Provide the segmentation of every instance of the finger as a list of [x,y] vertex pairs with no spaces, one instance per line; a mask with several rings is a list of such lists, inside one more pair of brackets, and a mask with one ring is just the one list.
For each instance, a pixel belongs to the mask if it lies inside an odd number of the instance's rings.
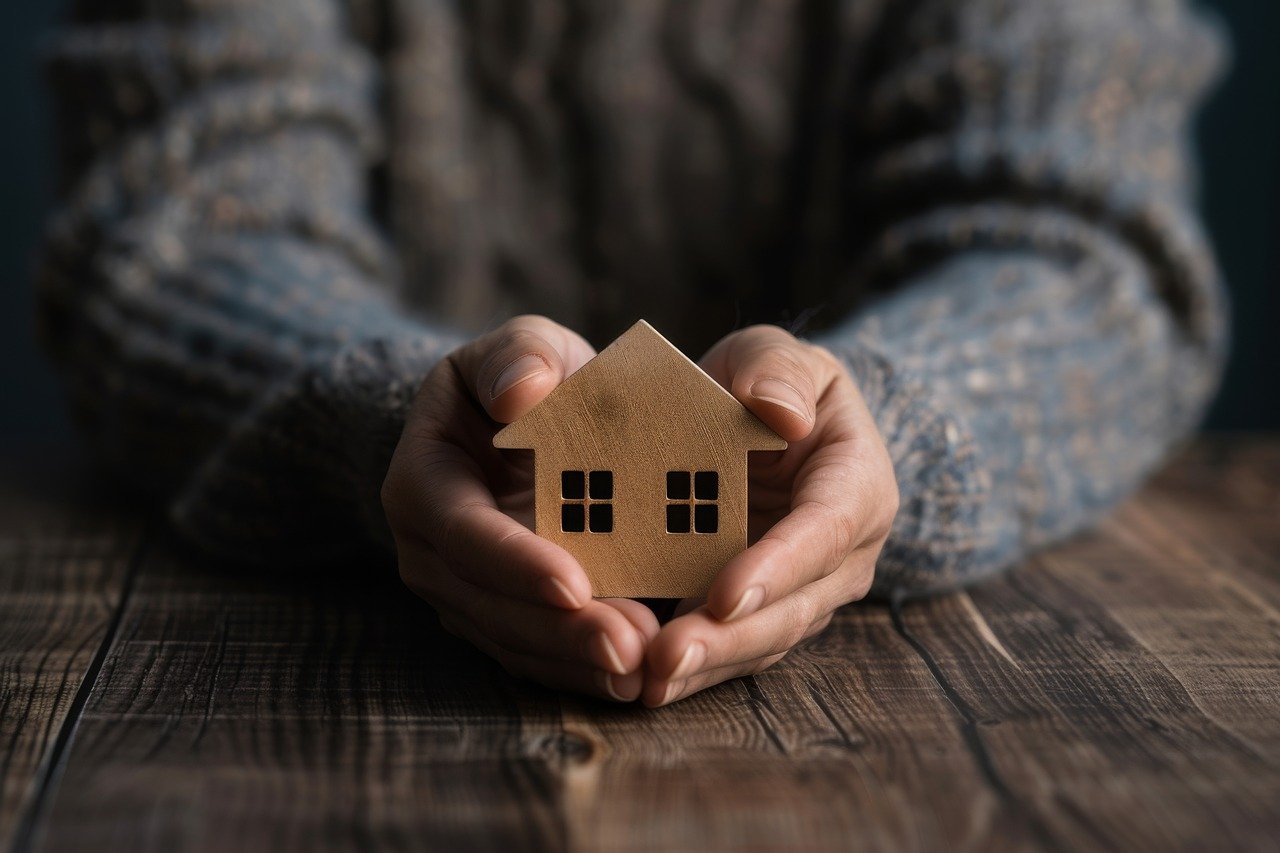
[[648,640],[639,627],[618,607],[599,601],[590,601],[578,610],[567,610],[530,603],[486,590],[463,581],[445,569],[439,560],[426,547],[407,545],[402,550],[402,558],[411,568],[401,572],[408,587],[441,611],[449,611],[463,616],[493,643],[513,653],[589,664],[622,675],[639,669]]
[[[757,674],[774,665],[786,657],[790,650],[751,660],[734,662],[730,664],[702,670],[687,677],[674,681],[647,677],[642,694],[643,702],[650,707],[656,707],[674,702],[707,688],[735,678]],[[831,613],[809,626],[801,639],[803,641],[818,635],[828,627],[833,617]]]
[[443,611],[440,615],[442,625],[451,633],[462,638],[499,663],[507,673],[515,677],[530,680],[550,688],[575,692],[617,702],[630,702],[639,697],[643,684],[643,675],[638,672],[621,676],[578,663],[543,658],[513,652],[495,644],[463,616],[450,612],[446,615]]
[[848,602],[862,598],[869,588],[874,561],[881,544],[879,525],[872,523],[874,494],[870,487],[850,484],[843,491],[833,490],[818,498],[804,487],[797,495],[798,505],[750,547],[733,558],[717,575],[708,591],[707,606],[711,613],[728,622],[744,618],[836,573],[852,561],[861,561],[868,566],[865,588],[850,587]]
[[597,601],[620,611],[640,633],[646,647],[651,640],[655,637],[660,629],[660,625],[654,612],[640,602],[632,599],[620,598],[604,598]]
[[833,377],[832,362],[817,348],[801,341],[782,329],[774,326],[754,326],[729,335],[709,351],[703,360],[704,369],[731,392],[738,400],[778,434],[789,441],[801,440],[810,433],[816,420],[818,396]]
[[865,548],[876,554],[889,532],[898,507],[896,482],[891,461],[865,403],[849,378],[841,374],[832,383],[833,400],[825,404],[820,447],[804,462],[796,477],[791,511],[761,537],[756,543],[730,561],[716,577],[707,595],[710,611],[725,620],[740,618],[838,570],[854,552]]
[[509,320],[496,330],[480,337],[456,351],[451,357],[457,366],[463,382],[494,420],[505,424],[516,420],[544,398],[566,378],[594,356],[594,349],[579,335],[547,318],[534,315],[524,315]]
[[803,631],[812,621],[807,610],[813,606],[796,595],[746,619],[724,624],[702,608],[694,611],[667,624],[649,646],[646,656],[646,672],[651,680],[683,681],[699,672],[785,652],[800,640]]
[[647,707],[654,708],[669,704],[721,683],[738,678],[757,674],[785,658],[787,653],[783,652],[753,661],[742,662],[697,673],[689,678],[675,681],[662,681],[646,680],[642,688],[640,698]]
[[806,637],[807,630],[845,602],[843,587],[850,583],[849,577],[843,572],[811,585],[750,616],[730,622],[724,622],[714,617],[705,607],[669,622],[649,645],[645,658],[645,667],[650,679],[670,681],[684,680],[701,671],[753,660],[787,651]]
[[534,533],[499,510],[475,468],[475,463],[457,448],[445,442],[423,441],[412,464],[392,466],[405,473],[385,484],[383,501],[393,528],[410,532],[435,551],[450,571],[464,581],[496,593],[567,609],[578,609],[591,600],[591,584],[577,561],[567,551]]

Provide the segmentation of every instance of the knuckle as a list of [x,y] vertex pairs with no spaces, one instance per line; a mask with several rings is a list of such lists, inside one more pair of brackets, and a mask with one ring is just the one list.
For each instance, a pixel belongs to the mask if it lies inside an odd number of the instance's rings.
[[439,528],[447,513],[447,508],[434,498],[432,485],[458,464],[441,443],[433,441],[419,441],[410,446],[402,444],[396,451],[380,490],[380,497],[387,520],[394,531],[401,528],[419,530],[431,538]]
[[897,506],[899,498],[899,491],[895,467],[887,448],[882,441],[877,442],[876,462],[875,469],[877,482],[883,484],[881,491],[885,493],[885,498],[892,498],[893,506]]
[[415,583],[416,579],[413,574],[409,566],[409,562],[403,555],[399,555],[397,559],[397,573],[401,583],[412,591],[416,592]]
[[898,498],[896,492],[887,499],[873,518],[870,528],[869,540],[875,542],[883,542],[890,536],[898,510]]
[[504,622],[496,617],[489,608],[481,607],[470,608],[468,617],[477,631],[496,646],[496,648],[505,652],[510,652],[514,651],[505,632],[506,627]]
[[777,641],[768,648],[767,653],[772,654],[782,653],[794,647],[804,639],[810,626],[814,622],[813,614],[816,609],[805,592],[797,593],[798,601]]
[[782,637],[780,642],[769,650],[772,654],[781,653],[794,647],[804,640],[809,623],[797,621],[795,624],[788,626]]
[[794,621],[799,634],[793,646],[807,637],[812,626],[824,618],[829,618],[833,608],[827,596],[821,594],[811,586],[800,591],[800,601]]
[[769,531],[756,547],[771,543],[777,550],[777,555],[772,562],[777,567],[773,576],[777,582],[765,584],[765,601],[771,602],[783,599],[793,591],[817,579],[815,575],[818,564],[802,541],[792,535],[793,532]]
[[821,521],[822,527],[829,532],[831,547],[837,556],[847,555],[855,549],[857,534],[857,523],[854,513],[842,510],[828,501],[818,498],[811,498],[806,501],[810,511],[816,514]]
[[397,527],[400,515],[401,497],[400,476],[393,459],[393,463],[382,483],[379,494],[380,503],[389,524],[393,530]]
[[787,652],[782,652],[764,657],[754,662],[748,667],[747,674],[753,675],[757,675],[775,665],[786,657]]
[[883,517],[881,525],[882,538],[887,538],[891,532],[896,521],[901,507],[901,498],[899,490],[896,486],[889,490],[883,505]]
[[859,572],[849,590],[850,602],[862,600],[869,594],[874,581],[874,564],[870,570]]
[[885,485],[873,491],[866,539],[870,542],[883,542],[890,534],[900,509],[901,497],[895,478],[890,474],[887,479],[878,480]]
[[438,620],[442,629],[447,633],[460,639],[465,639],[464,632],[457,618],[451,614],[445,611],[437,611]]
[[884,479],[886,486],[883,490],[883,504],[890,519],[896,515],[901,505],[901,493],[892,464],[886,461]]
[[436,606],[446,599],[446,589],[438,576],[439,568],[429,556],[408,556],[401,551],[398,556],[397,565],[397,572],[400,580],[410,592]]
[[[428,493],[416,509],[418,527],[428,542],[439,549],[443,532],[447,529],[452,513],[452,506],[436,498]],[[425,470],[419,468],[420,475],[430,476],[429,469]]]
[[499,646],[490,650],[489,654],[496,661],[506,674],[514,678],[521,679],[527,678],[527,674],[518,656]]
[[498,650],[516,657],[522,657],[538,644],[532,641],[524,634],[524,630],[488,607],[475,606],[468,609],[468,617],[479,633]]
[[470,504],[456,507],[432,507],[426,514],[428,529],[432,531],[431,544],[447,565],[452,566],[456,563],[454,557],[459,551],[458,539],[461,535],[461,528],[464,515]]
[[806,639],[812,638],[817,636],[826,630],[832,622],[834,617],[834,612],[828,612],[812,625],[806,635]]
[[818,621],[830,613],[844,602],[836,600],[832,587],[835,579],[827,579],[823,583],[813,584],[805,588],[807,599],[803,613],[808,625]]

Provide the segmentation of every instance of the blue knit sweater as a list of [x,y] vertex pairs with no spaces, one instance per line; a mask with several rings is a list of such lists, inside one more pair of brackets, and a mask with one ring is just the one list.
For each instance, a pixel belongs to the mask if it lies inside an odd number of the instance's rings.
[[827,0],[616,2],[589,0],[257,0],[180,0],[146,3],[84,1],[52,49],[65,203],[51,223],[39,281],[42,327],[84,431],[105,463],[164,502],[180,531],[208,549],[273,566],[368,553],[387,538],[377,495],[411,395],[432,364],[457,343],[519,311],[543,312],[603,344],[639,316],[650,320],[693,356],[733,327],[757,320],[790,324],[843,357],[875,414],[897,469],[903,506],[877,571],[876,593],[922,594],[976,580],[1079,528],[1128,494],[1200,417],[1218,378],[1226,340],[1222,288],[1198,218],[1186,134],[1189,114],[1222,63],[1219,34],[1172,0]]

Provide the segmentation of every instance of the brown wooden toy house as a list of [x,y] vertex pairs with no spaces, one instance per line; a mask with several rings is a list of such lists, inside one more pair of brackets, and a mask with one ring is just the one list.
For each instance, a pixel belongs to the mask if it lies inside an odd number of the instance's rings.
[[591,579],[596,596],[680,597],[704,594],[715,574],[746,545],[748,451],[783,450],[787,444],[646,322],[638,322],[525,415],[496,434],[495,447],[535,451],[535,532],[572,552]]

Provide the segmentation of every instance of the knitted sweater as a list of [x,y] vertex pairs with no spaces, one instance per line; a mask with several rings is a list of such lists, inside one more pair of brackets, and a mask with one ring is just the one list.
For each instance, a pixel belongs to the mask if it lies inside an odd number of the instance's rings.
[[902,508],[878,567],[874,593],[916,595],[975,581],[1080,528],[1126,495],[1197,421],[1216,385],[1226,341],[1222,287],[1195,209],[1186,124],[1224,55],[1220,35],[1173,0],[470,0],[171,0],[145,3],[84,0],[51,49],[65,202],[50,224],[39,280],[41,325],[80,424],[102,461],[163,502],[183,535],[216,553],[276,566],[373,554],[388,539],[377,495],[412,396],[428,369],[455,345],[516,312],[543,312],[601,345],[644,316],[692,355],[745,322],[784,322],[844,359],[875,415],[897,470]]

